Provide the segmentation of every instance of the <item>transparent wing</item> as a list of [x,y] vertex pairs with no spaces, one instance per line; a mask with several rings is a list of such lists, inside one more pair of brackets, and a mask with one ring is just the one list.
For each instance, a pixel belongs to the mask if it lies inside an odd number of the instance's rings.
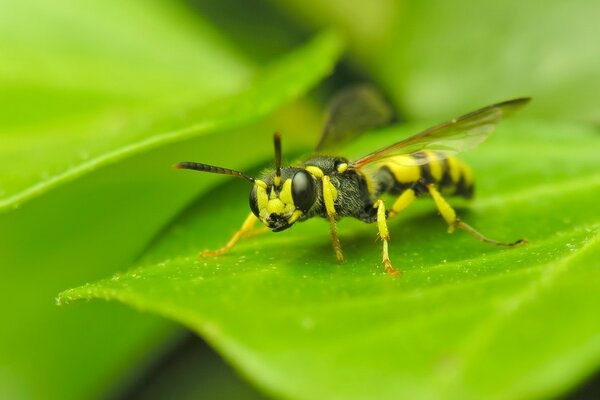
[[392,108],[380,93],[370,85],[356,85],[343,90],[333,98],[329,105],[325,125],[319,142],[316,148],[317,152],[329,151],[342,146],[366,131],[387,125],[392,119],[394,114]]
[[[411,137],[369,154],[351,163],[353,168],[360,168],[368,164],[404,154],[409,154],[425,150],[434,151],[444,158],[477,146],[487,138],[501,119],[511,114],[529,102],[531,98],[518,98],[488,106],[435,126]],[[428,162],[427,158],[421,158],[415,162],[423,164]],[[401,163],[404,158],[400,157],[397,161]]]

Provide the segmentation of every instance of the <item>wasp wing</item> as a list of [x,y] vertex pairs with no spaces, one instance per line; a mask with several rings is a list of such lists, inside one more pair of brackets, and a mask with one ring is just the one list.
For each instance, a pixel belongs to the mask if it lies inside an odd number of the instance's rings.
[[[360,168],[368,164],[404,154],[409,154],[425,150],[431,150],[443,157],[448,157],[474,147],[486,140],[501,119],[511,114],[529,102],[531,98],[517,98],[488,106],[430,128],[418,134],[369,154],[353,162],[351,168]],[[425,157],[410,161],[420,164],[428,163],[428,159]]]
[[356,85],[343,90],[333,98],[329,105],[325,125],[319,142],[316,148],[316,152],[330,151],[346,144],[366,131],[387,125],[393,118],[394,114],[390,105],[378,91],[369,85]]

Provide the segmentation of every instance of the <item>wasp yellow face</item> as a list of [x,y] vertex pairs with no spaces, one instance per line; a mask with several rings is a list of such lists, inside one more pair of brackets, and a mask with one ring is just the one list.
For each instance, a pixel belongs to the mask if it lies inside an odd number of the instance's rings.
[[249,202],[252,212],[268,227],[276,232],[287,229],[303,215],[307,213],[316,201],[317,195],[315,180],[312,175],[303,169],[295,168],[283,168],[280,177],[271,174],[260,180],[255,180],[255,184],[250,194]]

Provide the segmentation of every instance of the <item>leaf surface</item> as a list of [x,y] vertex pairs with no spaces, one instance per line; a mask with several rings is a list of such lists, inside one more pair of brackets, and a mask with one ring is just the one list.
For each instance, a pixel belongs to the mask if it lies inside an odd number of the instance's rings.
[[[600,323],[595,306],[600,303],[599,218],[594,209],[600,189],[599,161],[595,152],[599,141],[596,132],[577,126],[512,120],[502,125],[490,142],[465,156],[476,170],[478,196],[468,208],[466,202],[453,201],[463,219],[490,236],[507,241],[527,236],[531,243],[511,250],[484,246],[463,233],[447,234],[445,224],[425,199],[390,224],[392,261],[404,274],[393,279],[383,273],[375,226],[345,219],[338,225],[347,262],[337,266],[330,245],[326,221],[312,219],[284,233],[267,235],[242,242],[230,254],[214,259],[196,259],[197,250],[221,246],[246,214],[247,187],[232,181],[203,197],[158,238],[137,268],[106,280],[65,291],[59,295],[59,302],[96,298],[111,299],[176,320],[200,333],[248,378],[269,392],[293,398],[420,398],[487,398],[544,397],[563,392],[591,373],[600,361]],[[419,130],[412,127],[385,131],[365,138],[348,152],[377,146]]]

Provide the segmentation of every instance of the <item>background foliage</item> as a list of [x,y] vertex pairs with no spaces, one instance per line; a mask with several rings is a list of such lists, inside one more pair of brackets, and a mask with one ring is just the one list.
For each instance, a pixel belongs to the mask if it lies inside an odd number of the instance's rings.
[[[597,127],[600,59],[593,40],[600,32],[592,17],[600,12],[595,2],[505,2],[493,4],[464,0],[450,4],[441,1],[309,2],[284,1],[88,2],[0,1],[0,179],[1,307],[7,328],[0,331],[0,398],[77,398],[107,395],[135,397],[177,392],[180,397],[198,395],[259,397],[206,350],[195,357],[169,358],[182,341],[178,322],[200,333],[250,382],[270,394],[296,398],[367,396],[373,393],[410,397],[543,397],[569,392],[597,369],[600,357],[600,322],[595,313],[600,285],[597,202],[599,192]],[[353,155],[414,132],[430,123],[505,98],[531,94],[535,99],[530,108],[500,128],[490,142],[464,157],[476,167],[478,198],[470,205],[456,202],[467,220],[496,238],[528,237],[531,245],[510,251],[484,247],[459,233],[449,236],[426,200],[392,224],[392,257],[405,274],[395,281],[381,274],[373,227],[344,220],[340,227],[349,262],[341,267],[333,263],[324,221],[311,221],[283,234],[256,238],[220,260],[196,261],[197,250],[222,244],[246,213],[246,186],[215,177],[173,173],[168,167],[174,160],[191,159],[248,170],[269,163],[271,132],[281,129],[289,160],[317,141],[323,99],[337,87],[365,79],[377,83],[394,102],[405,125],[370,135],[346,152]],[[115,299],[150,312],[140,314],[115,303],[90,302],[56,307],[53,300],[60,290],[100,280],[97,284],[63,292],[60,301],[95,297]],[[344,61],[317,92],[294,102],[332,72],[344,39],[347,45]],[[317,34],[332,27],[338,34]]]

